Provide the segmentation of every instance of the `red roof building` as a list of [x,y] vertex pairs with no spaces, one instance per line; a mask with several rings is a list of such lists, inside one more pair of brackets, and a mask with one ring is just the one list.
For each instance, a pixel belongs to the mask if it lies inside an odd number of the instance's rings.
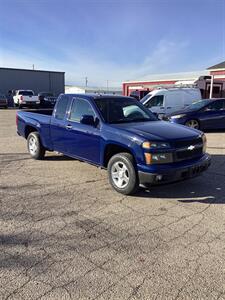
[[132,92],[140,92],[140,97],[141,99],[147,92],[152,90],[157,87],[162,86],[173,86],[176,84],[180,84],[187,85],[194,84],[200,77],[205,76],[214,75],[214,80],[220,82],[225,82],[225,61],[210,67],[203,71],[168,74],[162,74],[147,76],[138,80],[134,80],[123,82],[123,95],[129,96]]

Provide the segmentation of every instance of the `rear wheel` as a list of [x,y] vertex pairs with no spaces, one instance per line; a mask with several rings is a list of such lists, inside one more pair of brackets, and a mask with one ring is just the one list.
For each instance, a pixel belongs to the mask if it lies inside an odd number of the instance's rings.
[[200,129],[200,125],[198,121],[194,119],[190,120],[188,120],[185,124],[186,126],[196,129]]
[[118,192],[126,195],[130,195],[135,193],[138,190],[139,184],[137,173],[134,166],[135,163],[133,158],[131,154],[127,153],[120,153],[115,155],[109,160],[108,167],[108,171],[109,181],[113,188]]
[[28,150],[32,158],[37,159],[35,160],[40,160],[44,158],[45,154],[45,149],[41,143],[39,133],[37,132],[33,132],[31,133],[30,133],[27,139],[27,144]]

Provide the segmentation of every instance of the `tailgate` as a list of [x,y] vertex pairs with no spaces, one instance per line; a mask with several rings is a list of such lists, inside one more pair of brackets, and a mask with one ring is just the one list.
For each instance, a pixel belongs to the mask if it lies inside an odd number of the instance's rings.
[[36,96],[23,96],[23,101],[26,101],[27,103],[31,102],[29,103],[37,102],[38,101],[38,97]]

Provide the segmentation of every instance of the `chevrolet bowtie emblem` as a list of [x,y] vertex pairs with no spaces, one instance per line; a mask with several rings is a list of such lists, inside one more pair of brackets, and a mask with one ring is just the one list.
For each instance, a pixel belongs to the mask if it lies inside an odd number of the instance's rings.
[[195,146],[191,145],[188,147],[188,150],[191,150],[195,149]]

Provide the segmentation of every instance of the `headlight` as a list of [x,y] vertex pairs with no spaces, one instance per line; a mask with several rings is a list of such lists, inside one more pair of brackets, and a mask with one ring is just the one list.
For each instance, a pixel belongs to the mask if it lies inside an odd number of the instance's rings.
[[207,145],[207,140],[205,134],[202,135],[203,147],[203,153],[207,152],[206,151]]
[[154,153],[156,154],[150,153],[145,153],[145,158],[146,164],[159,164],[172,163],[173,161],[173,157],[172,153]]
[[178,114],[180,115],[176,115],[169,117],[172,119],[176,119],[181,118],[185,116],[185,114]]
[[165,142],[147,142],[147,141],[143,143],[142,146],[145,149],[161,149],[170,148],[170,144]]

